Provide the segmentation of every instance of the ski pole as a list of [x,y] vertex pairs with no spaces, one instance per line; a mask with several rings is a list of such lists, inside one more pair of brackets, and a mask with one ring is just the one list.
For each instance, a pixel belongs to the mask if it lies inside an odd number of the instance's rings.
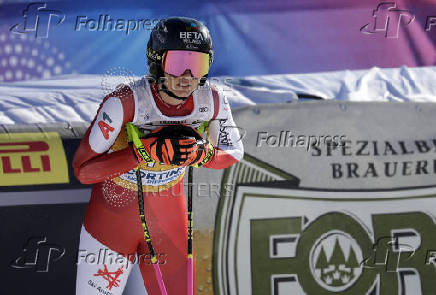
[[192,205],[193,201],[192,195],[193,175],[193,167],[189,165],[188,172],[188,208],[187,212],[188,222],[188,249],[187,253],[188,261],[187,267],[188,277],[188,295],[193,295],[194,283],[194,276],[193,271],[194,267],[193,260],[193,211]]
[[157,282],[162,295],[168,295],[164,282],[160,268],[156,256],[153,245],[152,246],[151,236],[145,220],[144,203],[142,187],[142,180],[140,166],[134,169],[136,170],[136,174],[138,190],[138,201],[140,217],[142,225],[144,232],[144,238],[148,246]]

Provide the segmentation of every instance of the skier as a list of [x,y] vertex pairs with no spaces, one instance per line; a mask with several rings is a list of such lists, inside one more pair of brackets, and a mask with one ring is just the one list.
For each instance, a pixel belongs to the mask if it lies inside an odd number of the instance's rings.
[[[136,168],[140,168],[145,217],[168,294],[186,294],[187,276],[187,225],[186,202],[183,190],[183,177],[187,166],[221,169],[231,166],[243,157],[243,147],[238,130],[235,126],[227,99],[222,91],[207,81],[208,72],[213,59],[212,41],[207,27],[195,19],[180,17],[172,17],[159,21],[152,31],[147,46],[147,60],[150,75],[132,83],[120,86],[104,98],[74,157],[73,164],[75,175],[82,183],[93,184],[90,200],[81,230],[77,269],[76,294],[122,294],[133,263],[138,263],[148,295],[161,294],[145,239],[138,208],[138,186]],[[145,137],[140,139],[141,148],[128,142],[127,123]],[[181,132],[180,138],[174,137],[174,130]],[[181,136],[187,133],[193,134],[196,138]]]

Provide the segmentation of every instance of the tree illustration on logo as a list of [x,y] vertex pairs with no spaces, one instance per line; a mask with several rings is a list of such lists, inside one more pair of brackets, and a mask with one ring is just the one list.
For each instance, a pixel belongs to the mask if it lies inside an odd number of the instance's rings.
[[327,257],[325,253],[324,247],[322,245],[321,248],[320,253],[319,255],[315,266],[316,268],[321,270],[321,276],[324,276],[324,270],[327,269],[328,265]]
[[333,252],[329,260],[327,258],[325,251],[324,246],[321,246],[320,252],[318,256],[315,264],[315,268],[320,270],[320,277],[322,281],[331,286],[342,286],[353,280],[356,274],[355,270],[359,268],[359,264],[357,260],[356,254],[352,247],[350,247],[349,255],[348,260],[345,259],[345,255],[341,246],[338,239],[336,238],[334,243]]
[[321,238],[321,241],[312,249],[313,253],[313,259],[311,262],[312,273],[319,284],[328,290],[336,292],[344,290],[353,284],[362,273],[362,266],[358,263],[362,258],[361,250],[353,238],[347,234],[342,232],[333,232],[335,233],[330,233]]
[[360,265],[357,260],[355,252],[351,246],[350,248],[350,252],[349,257],[347,263],[347,267],[348,267],[352,269],[352,274],[353,278],[356,274],[356,270],[360,267]]
[[331,269],[331,274],[333,279],[331,284],[329,284],[335,286],[342,285],[343,285],[341,279],[343,270],[345,267],[346,259],[345,261],[345,256],[339,243],[338,239],[336,238],[332,256],[331,257],[329,261],[329,265],[332,270]]
[[344,253],[343,252],[341,247],[340,246],[338,239],[336,237],[333,253],[329,261],[329,264],[333,264],[337,269],[340,265],[345,265],[346,262]]

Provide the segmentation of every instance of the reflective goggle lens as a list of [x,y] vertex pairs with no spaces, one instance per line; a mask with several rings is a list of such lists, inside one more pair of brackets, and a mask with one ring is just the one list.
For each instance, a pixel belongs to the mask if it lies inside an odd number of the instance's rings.
[[180,50],[168,50],[164,55],[162,64],[164,72],[175,76],[179,76],[183,74],[188,68],[194,77],[199,78],[205,75],[209,72],[209,54],[201,52]]

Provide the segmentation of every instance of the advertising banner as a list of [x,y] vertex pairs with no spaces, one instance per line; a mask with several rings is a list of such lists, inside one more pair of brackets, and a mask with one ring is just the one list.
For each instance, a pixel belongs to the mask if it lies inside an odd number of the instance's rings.
[[54,132],[46,133],[24,133],[0,134],[0,149],[2,169],[1,170],[1,179],[0,186],[16,186],[21,185],[67,183],[69,182],[68,170],[68,166],[61,139],[58,133]]
[[[323,102],[281,106],[248,107],[235,114],[236,120],[245,129],[244,146],[246,152],[244,160],[226,170],[222,179],[222,189],[216,216],[214,246],[214,294],[361,294],[434,294],[433,282],[436,277],[436,211],[436,164],[435,106],[431,104],[395,104]],[[233,187],[229,193],[223,187]]]
[[434,55],[436,36],[436,10],[434,0],[400,0],[394,1],[372,0],[351,1],[347,0],[300,0],[296,1],[274,0],[267,1],[255,0],[224,1],[214,0],[201,1],[189,0],[171,3],[155,1],[105,1],[103,6],[100,1],[18,1],[2,0],[0,6],[0,81],[14,81],[49,78],[66,74],[104,74],[115,67],[122,66],[136,75],[142,75],[147,72],[145,50],[151,30],[161,19],[173,16],[183,16],[196,18],[206,24],[211,33],[215,54],[215,60],[209,76],[239,76],[323,72],[327,71],[364,69],[376,66],[382,68],[428,66],[436,64]]
[[434,280],[436,276],[436,226],[435,222],[436,188],[380,191],[328,191],[296,189],[285,189],[248,185],[238,187],[231,209],[220,216],[228,221],[223,223],[224,228],[217,231],[221,234],[216,255],[219,259],[215,265],[219,294],[393,294],[434,294]]

